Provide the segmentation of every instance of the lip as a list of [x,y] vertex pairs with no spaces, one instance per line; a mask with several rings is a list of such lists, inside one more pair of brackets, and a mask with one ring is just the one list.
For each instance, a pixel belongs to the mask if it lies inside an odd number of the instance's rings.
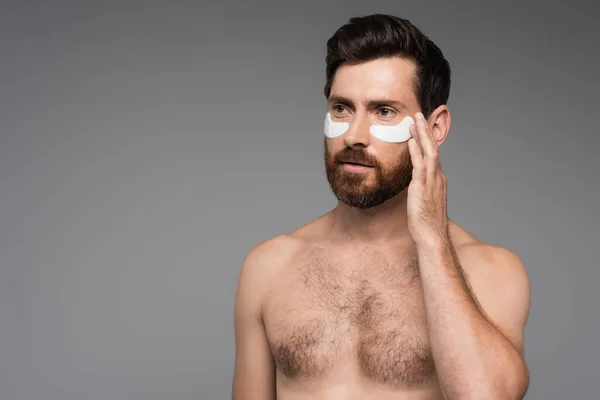
[[342,163],[343,168],[346,172],[355,173],[365,173],[373,169],[373,167],[359,164],[349,163]]
[[374,166],[366,164],[365,164],[361,162],[349,161],[341,161],[340,163],[344,165],[354,165],[359,166],[368,167],[370,168]]

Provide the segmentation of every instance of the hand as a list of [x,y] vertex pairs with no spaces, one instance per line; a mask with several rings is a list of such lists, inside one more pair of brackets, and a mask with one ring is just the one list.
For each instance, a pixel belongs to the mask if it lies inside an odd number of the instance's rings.
[[411,125],[410,130],[412,137],[408,141],[408,146],[413,166],[412,179],[407,192],[407,208],[408,228],[414,242],[418,245],[429,245],[441,241],[447,241],[448,235],[447,196],[447,180],[441,169],[439,152],[431,131],[422,113],[415,114],[415,124]]

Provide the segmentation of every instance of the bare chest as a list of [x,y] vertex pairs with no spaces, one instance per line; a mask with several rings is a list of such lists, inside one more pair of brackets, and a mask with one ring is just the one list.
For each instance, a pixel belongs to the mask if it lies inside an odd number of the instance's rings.
[[304,255],[282,275],[273,289],[264,310],[265,325],[278,370],[290,380],[326,379],[340,369],[350,366],[374,382],[394,386],[417,385],[423,383],[435,373],[427,336],[423,299],[416,256],[410,252],[397,254],[369,248],[342,254],[316,247]]

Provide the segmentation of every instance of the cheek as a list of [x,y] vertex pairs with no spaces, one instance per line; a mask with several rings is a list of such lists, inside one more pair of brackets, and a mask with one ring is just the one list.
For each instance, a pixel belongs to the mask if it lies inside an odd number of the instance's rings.
[[392,165],[397,163],[401,159],[405,157],[408,152],[408,147],[403,143],[398,144],[386,144],[382,146],[377,147],[372,153],[380,160],[382,164],[388,165]]
[[410,158],[410,154],[406,143],[401,143],[378,148],[375,156],[384,170],[393,170],[400,165],[405,165],[409,162]]
[[338,153],[343,147],[343,141],[335,139],[325,138],[324,142],[324,146],[325,152],[331,156]]

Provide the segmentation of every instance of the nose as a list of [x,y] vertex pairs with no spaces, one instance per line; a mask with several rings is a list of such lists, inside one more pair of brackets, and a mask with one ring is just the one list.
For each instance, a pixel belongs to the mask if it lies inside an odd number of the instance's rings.
[[366,147],[370,144],[371,137],[369,129],[370,129],[370,122],[368,116],[361,116],[360,114],[356,113],[349,126],[347,132],[343,135],[345,144],[349,147],[362,146]]

